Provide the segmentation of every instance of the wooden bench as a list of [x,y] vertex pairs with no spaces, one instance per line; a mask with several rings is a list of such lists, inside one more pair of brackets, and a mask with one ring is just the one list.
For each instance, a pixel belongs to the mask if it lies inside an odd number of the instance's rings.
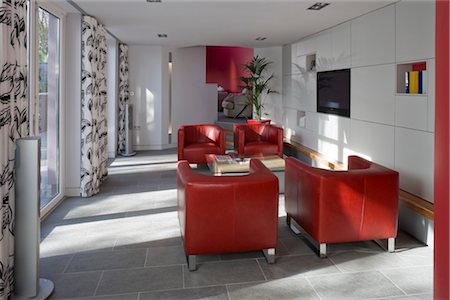
[[[332,161],[322,154],[321,154],[314,150],[294,141],[286,139],[284,141],[284,147],[289,148],[315,161],[327,166],[331,169],[336,170],[345,170],[346,168],[344,164],[340,162],[336,161]],[[434,205],[426,200],[422,198],[408,192],[404,190],[400,189],[399,194],[399,200],[409,208],[421,215],[431,220],[435,219],[434,218]]]

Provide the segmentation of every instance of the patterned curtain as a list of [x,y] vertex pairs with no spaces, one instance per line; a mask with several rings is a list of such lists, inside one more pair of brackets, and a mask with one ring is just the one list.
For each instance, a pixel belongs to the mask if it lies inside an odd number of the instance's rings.
[[99,24],[95,18],[88,16],[83,16],[82,25],[82,95],[81,104],[82,108],[81,117],[81,195],[84,197],[89,197],[98,193],[101,181],[107,174],[107,161],[108,157],[107,148],[107,120],[106,63],[106,32],[104,26]]
[[128,95],[129,90],[128,81],[128,46],[125,44],[120,44],[119,47],[119,117],[118,140],[118,153],[124,152],[125,148],[125,114],[124,116],[125,105],[128,101]]
[[0,195],[1,203],[0,220],[1,224],[0,233],[0,299],[8,299],[12,293],[14,279],[13,275],[14,265],[14,235],[15,211],[15,186],[14,179],[15,145],[16,139],[29,135],[27,87],[27,0],[0,0],[0,63],[2,68],[0,76]]

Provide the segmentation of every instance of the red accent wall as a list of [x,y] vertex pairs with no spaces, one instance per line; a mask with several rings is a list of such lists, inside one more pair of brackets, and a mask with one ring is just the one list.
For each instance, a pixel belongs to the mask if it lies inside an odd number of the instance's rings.
[[436,52],[436,86],[435,131],[435,183],[434,187],[435,199],[434,206],[435,210],[434,221],[435,244],[434,249],[434,299],[450,299],[450,292],[449,269],[450,271],[449,258],[450,254],[449,249],[450,208],[449,207],[450,185],[449,173],[450,167],[449,137],[450,133],[449,110],[450,81],[449,72],[449,9],[450,9],[449,0],[436,0],[435,50]]
[[226,90],[230,92],[240,92],[242,88],[238,88],[241,84],[239,78],[240,76],[244,75],[242,65],[251,60],[253,56],[253,48],[230,47],[218,46],[206,46],[206,83],[216,83],[221,86]]

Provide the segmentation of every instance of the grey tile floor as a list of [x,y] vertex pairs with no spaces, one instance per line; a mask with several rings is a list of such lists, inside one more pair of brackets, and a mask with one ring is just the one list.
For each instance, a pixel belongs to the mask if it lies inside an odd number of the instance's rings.
[[284,198],[280,194],[279,239],[276,264],[268,265],[261,252],[240,253],[200,256],[198,270],[192,273],[187,270],[176,211],[176,151],[141,151],[136,157],[116,159],[110,166],[108,177],[101,187],[101,193],[91,198],[68,198],[43,221],[41,233],[41,277],[52,279],[56,288],[50,299],[106,299],[110,300],[179,299],[432,299],[433,277],[433,252],[431,248],[425,247],[405,233],[400,232],[395,253],[386,253],[372,241],[331,245],[328,258],[319,259],[301,236],[295,234],[285,225]]

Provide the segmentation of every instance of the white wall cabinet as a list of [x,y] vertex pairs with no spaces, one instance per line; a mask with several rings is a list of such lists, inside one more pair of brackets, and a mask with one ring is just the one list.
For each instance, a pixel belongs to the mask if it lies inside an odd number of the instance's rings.
[[380,123],[390,125],[394,125],[395,115],[395,99],[394,95],[395,69],[395,64],[389,64],[387,65],[371,66],[367,67],[353,68],[351,71],[351,117],[356,119]]
[[426,58],[431,58],[435,56],[434,52],[435,30],[435,1],[402,1],[396,4],[396,61],[403,61],[418,60]]
[[395,168],[400,174],[400,187],[429,201],[434,203],[434,134],[426,132],[397,127],[395,134]]
[[317,71],[321,71],[341,69],[350,67],[351,63],[350,54],[350,41],[351,35],[350,26],[350,22],[347,22],[320,33],[316,38],[317,52]]
[[351,21],[351,58],[353,67],[366,66],[371,65],[391,63],[395,62],[395,6],[391,5],[355,19]]

